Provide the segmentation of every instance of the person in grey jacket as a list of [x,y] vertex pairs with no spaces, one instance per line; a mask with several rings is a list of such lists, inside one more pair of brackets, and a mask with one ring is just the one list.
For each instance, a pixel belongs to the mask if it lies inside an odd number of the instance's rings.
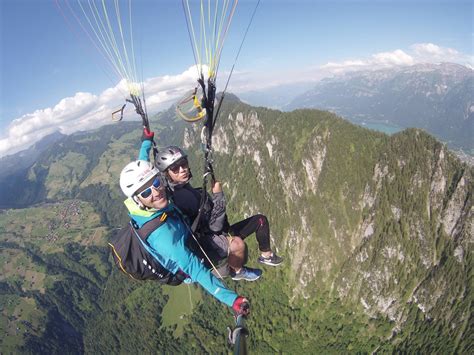
[[[242,240],[255,232],[261,254],[258,259],[258,263],[274,266],[279,265],[283,259],[274,253],[270,247],[270,237],[268,221],[266,217],[260,214],[253,216],[229,226],[225,209],[225,200],[220,182],[215,182],[212,187],[213,196],[203,208],[204,212],[201,217],[199,233],[206,235],[231,235],[231,238]],[[170,146],[161,150],[157,155],[155,164],[161,172],[165,174],[172,192],[174,203],[193,221],[198,216],[201,200],[201,191],[192,187],[189,182],[192,176],[189,166],[186,153],[178,147]],[[244,254],[239,262],[232,275],[233,280],[247,279],[246,274],[256,273],[261,274],[261,270],[244,267]],[[237,267],[242,265],[241,270]]]

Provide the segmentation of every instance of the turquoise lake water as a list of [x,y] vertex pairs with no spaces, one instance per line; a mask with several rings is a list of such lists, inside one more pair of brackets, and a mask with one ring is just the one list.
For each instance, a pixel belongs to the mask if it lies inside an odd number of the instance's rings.
[[361,126],[365,128],[382,132],[390,135],[401,131],[404,128],[384,123],[372,122],[365,122],[363,123],[357,123]]

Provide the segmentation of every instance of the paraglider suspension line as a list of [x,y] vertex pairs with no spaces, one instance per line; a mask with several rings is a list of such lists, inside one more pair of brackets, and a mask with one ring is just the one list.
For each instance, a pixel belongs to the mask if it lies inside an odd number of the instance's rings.
[[[142,101],[139,96],[138,96],[131,94],[130,99],[126,99],[126,101],[133,104],[136,112],[142,119],[143,128],[145,128],[149,131],[150,131],[150,127],[148,117],[146,110],[143,109]],[[157,153],[158,152],[155,141],[153,140],[152,139],[153,147],[153,157],[155,161]],[[143,95],[143,102],[145,102],[145,98]],[[122,108],[122,112],[125,106]]]
[[244,43],[246,39],[247,35],[252,24],[256,13],[260,2],[260,0],[258,0],[253,12],[251,18],[249,22],[237,53],[235,59],[228,77],[226,83],[225,87],[222,93],[221,98],[218,105],[214,119],[213,125],[213,127],[219,115],[222,103],[224,100],[225,94],[227,90],[230,80],[233,74],[234,69],[237,62]]

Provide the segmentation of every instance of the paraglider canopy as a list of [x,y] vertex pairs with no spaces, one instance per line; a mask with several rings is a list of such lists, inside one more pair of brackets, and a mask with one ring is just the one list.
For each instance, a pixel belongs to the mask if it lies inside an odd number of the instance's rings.
[[220,60],[225,40],[237,6],[238,0],[218,0],[196,1],[182,0],[183,8],[186,18],[188,30],[199,78],[205,79],[204,71],[207,67],[207,79],[214,82],[218,72]]
[[[141,116],[144,126],[149,128],[148,118],[143,87],[143,83],[138,79],[133,34],[132,7],[132,0],[124,1],[116,0],[112,1],[100,0],[55,0],[56,5],[72,30],[81,37],[86,37],[92,45],[105,60],[109,72],[125,84],[127,92],[124,96],[125,101],[133,104],[137,113]],[[112,119],[119,122],[123,117],[124,106],[112,113]]]

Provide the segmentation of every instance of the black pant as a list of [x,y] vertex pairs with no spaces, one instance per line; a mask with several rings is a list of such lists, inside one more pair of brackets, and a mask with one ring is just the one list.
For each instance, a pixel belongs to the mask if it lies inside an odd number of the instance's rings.
[[228,228],[228,232],[233,236],[240,236],[243,240],[250,235],[255,232],[256,236],[259,246],[259,251],[264,252],[271,251],[270,244],[270,232],[269,227],[268,220],[266,216],[261,214],[257,214],[246,219],[238,222],[232,225]]

